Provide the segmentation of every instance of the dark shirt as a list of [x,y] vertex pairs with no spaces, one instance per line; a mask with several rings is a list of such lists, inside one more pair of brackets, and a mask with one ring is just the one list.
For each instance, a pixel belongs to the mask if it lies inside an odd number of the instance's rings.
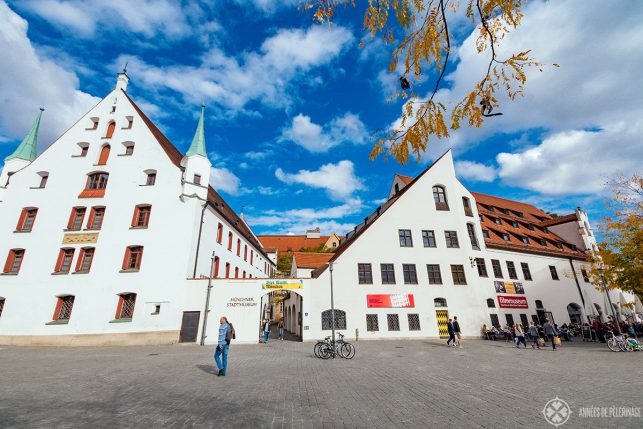
[[454,330],[456,333],[460,333],[461,332],[459,323],[458,321],[454,321],[453,324]]
[[453,324],[450,322],[447,323],[448,333],[451,334],[455,334],[455,332]]

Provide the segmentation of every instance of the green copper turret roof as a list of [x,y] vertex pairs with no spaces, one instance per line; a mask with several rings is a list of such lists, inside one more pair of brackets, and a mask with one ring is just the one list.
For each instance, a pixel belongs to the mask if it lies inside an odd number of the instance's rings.
[[202,107],[200,119],[192,142],[190,147],[186,154],[187,157],[194,155],[200,155],[207,158],[207,154],[205,142],[204,131],[204,111],[205,107],[202,103],[201,107]]
[[5,158],[5,161],[12,159],[23,159],[31,162],[35,160],[37,156],[36,150],[37,148],[37,140],[39,127],[42,113],[45,109],[41,107],[29,132],[22,141],[15,151],[9,156]]

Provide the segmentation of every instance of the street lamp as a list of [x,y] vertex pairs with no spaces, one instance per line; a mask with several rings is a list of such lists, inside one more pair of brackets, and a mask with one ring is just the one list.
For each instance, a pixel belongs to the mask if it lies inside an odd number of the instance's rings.
[[620,322],[617,318],[614,309],[607,287],[604,275],[604,270],[603,268],[599,268],[598,270],[604,290],[606,295],[607,295],[608,303],[610,307],[612,314],[613,317],[616,322],[617,329],[619,336],[621,333],[620,326]]
[[213,251],[211,259],[211,265],[210,274],[208,279],[208,283],[206,297],[202,330],[200,344],[201,346],[205,345],[206,332],[209,309],[209,304],[212,286],[212,280],[215,262],[216,257],[215,256],[215,252]]
[[329,262],[330,277],[331,305],[331,320],[332,336],[333,352],[335,349],[335,314],[334,301],[333,278],[333,262]]

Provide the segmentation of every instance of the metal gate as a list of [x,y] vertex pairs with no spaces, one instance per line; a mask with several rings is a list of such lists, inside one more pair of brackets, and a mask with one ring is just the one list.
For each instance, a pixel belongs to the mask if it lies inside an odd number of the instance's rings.
[[448,322],[448,310],[436,310],[436,316],[438,327],[439,334],[440,338],[445,338],[449,337],[447,324]]
[[200,315],[200,311],[189,311],[183,313],[179,342],[196,342],[199,324]]

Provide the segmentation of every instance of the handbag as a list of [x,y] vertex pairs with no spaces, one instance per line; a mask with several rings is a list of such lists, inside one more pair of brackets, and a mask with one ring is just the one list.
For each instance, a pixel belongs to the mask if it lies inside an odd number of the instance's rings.
[[544,339],[540,338],[538,338],[538,346],[540,347],[544,347],[545,345]]
[[561,341],[559,336],[555,336],[553,339],[554,344],[558,346],[562,345],[561,344]]

